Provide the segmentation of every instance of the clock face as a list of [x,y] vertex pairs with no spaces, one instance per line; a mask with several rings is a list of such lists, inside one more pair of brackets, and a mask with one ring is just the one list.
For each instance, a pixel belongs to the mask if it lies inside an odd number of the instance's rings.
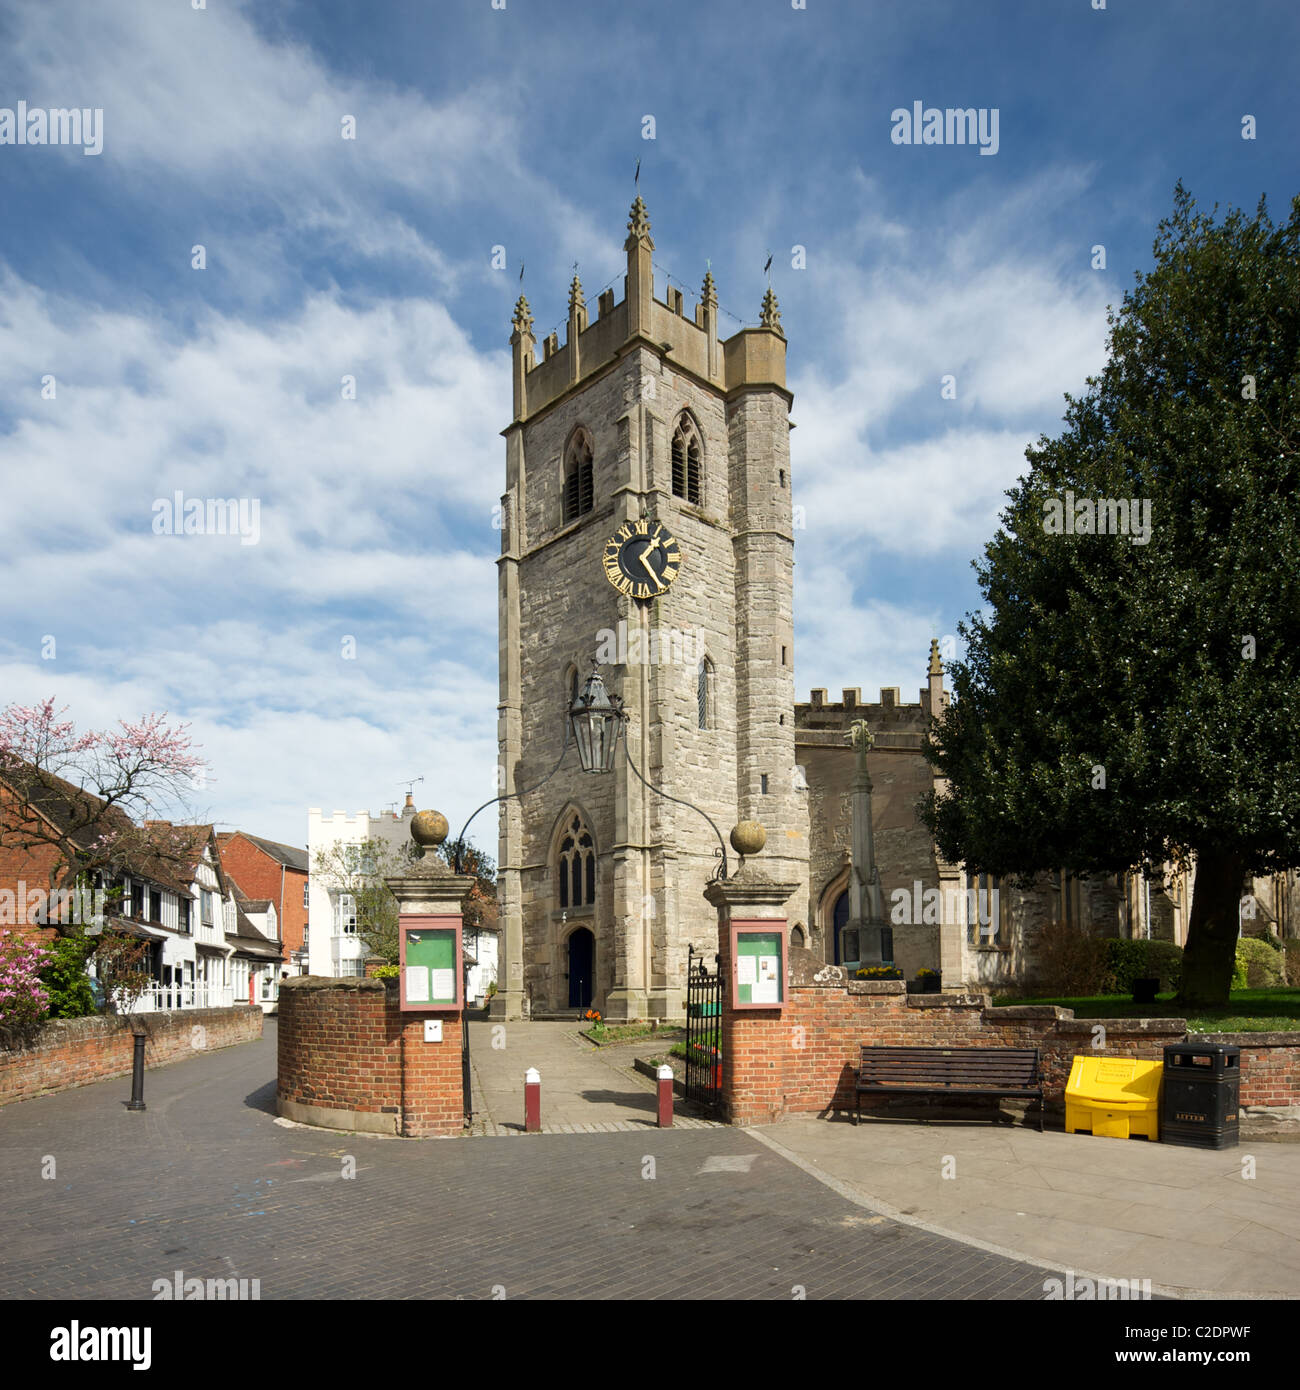
[[603,566],[610,583],[624,595],[639,599],[649,599],[663,595],[677,576],[683,561],[677,540],[669,534],[659,521],[644,519],[625,522],[606,544],[603,553]]

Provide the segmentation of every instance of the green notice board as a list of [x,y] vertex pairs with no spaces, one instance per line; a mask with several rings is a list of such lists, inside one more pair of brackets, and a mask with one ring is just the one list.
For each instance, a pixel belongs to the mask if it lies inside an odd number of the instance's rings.
[[458,958],[459,929],[455,926],[404,926],[402,930],[402,1007],[420,1009],[454,1008],[460,1005]]
[[741,1006],[778,1006],[784,1003],[784,931],[760,931],[741,929],[735,934],[736,1003]]

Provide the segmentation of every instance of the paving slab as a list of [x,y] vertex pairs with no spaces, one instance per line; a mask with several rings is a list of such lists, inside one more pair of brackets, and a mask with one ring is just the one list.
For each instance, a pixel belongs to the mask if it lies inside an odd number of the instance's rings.
[[[1046,1270],[876,1216],[782,1158],[745,1131],[723,1127],[621,1130],[621,1121],[585,1120],[602,1132],[417,1140],[329,1131],[278,1122],[274,1112],[275,1024],[269,1019],[264,1040],[195,1056],[146,1073],[146,1113],[126,1112],[129,1077],[5,1106],[0,1113],[0,1231],[0,1299],[150,1300],[158,1278],[256,1278],[263,1299],[490,1299],[498,1285],[509,1298],[633,1299],[790,1299],[798,1286],[812,1299],[959,1298],[1044,1298]],[[56,1157],[57,1178],[42,1178],[44,1154]],[[621,1095],[622,1081],[610,1075],[598,1089]]]
[[[1177,1294],[1251,1298],[1300,1297],[1300,1145],[1271,1143],[1216,1151],[1025,1129],[1012,1137],[977,1125],[917,1124],[902,1136],[893,1125],[875,1127],[808,1115],[750,1131],[809,1172],[883,1214],[1026,1258],[1052,1261],[1093,1277],[1151,1279],[1153,1287]],[[1254,1157],[1255,1178],[1244,1177],[1246,1155]]]

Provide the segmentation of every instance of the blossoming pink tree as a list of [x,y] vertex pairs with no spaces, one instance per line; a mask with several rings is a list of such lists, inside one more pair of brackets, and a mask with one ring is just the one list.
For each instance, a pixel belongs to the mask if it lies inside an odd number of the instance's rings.
[[79,732],[51,697],[32,707],[12,704],[0,712],[0,846],[32,853],[47,869],[49,890],[72,888],[99,871],[108,879],[133,866],[137,873],[175,871],[193,861],[193,837],[161,820],[164,812],[185,804],[188,793],[202,785],[207,763],[193,751],[186,725],[168,725],[165,714],[146,714],[137,722],[122,720],[115,730]]

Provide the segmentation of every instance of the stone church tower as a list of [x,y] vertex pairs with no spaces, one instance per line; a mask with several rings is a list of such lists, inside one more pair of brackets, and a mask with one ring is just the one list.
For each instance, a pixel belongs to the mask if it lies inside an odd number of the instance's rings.
[[[590,1004],[612,1019],[682,1016],[688,944],[713,955],[717,920],[702,894],[717,865],[718,837],[691,803],[711,817],[724,837],[739,819],[757,819],[768,829],[764,868],[775,878],[800,884],[793,902],[808,901],[809,806],[795,763],[792,594],[793,550],[786,346],[775,296],[767,290],[759,325],[719,339],[717,289],[707,273],[692,318],[671,286],[655,297],[650,221],[639,196],[630,211],[623,299],[606,290],[591,320],[579,279],[571,283],[566,340],[548,336],[539,362],[529,305],[521,295],[512,321],[513,419],[507,429],[499,582],[499,772],[503,792],[525,792],[500,804],[499,882],[504,963],[499,1007],[507,1018]],[[610,773],[585,775],[571,746],[558,772],[538,788],[561,756],[568,706],[599,652],[606,689],[622,697],[628,714],[627,751],[645,779],[677,802],[655,794],[629,769],[622,749]],[[620,545],[631,575],[616,569]]]

